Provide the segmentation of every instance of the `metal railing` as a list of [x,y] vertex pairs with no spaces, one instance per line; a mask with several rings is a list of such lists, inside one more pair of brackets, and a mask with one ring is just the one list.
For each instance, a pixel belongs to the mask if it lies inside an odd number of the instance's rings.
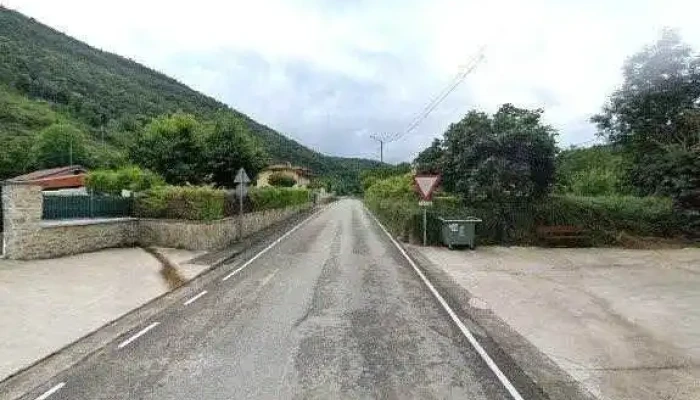
[[133,197],[126,197],[88,194],[86,195],[58,195],[45,193],[43,196],[43,211],[42,218],[48,220],[72,219],[87,218],[106,218],[127,217],[132,216],[133,204]]

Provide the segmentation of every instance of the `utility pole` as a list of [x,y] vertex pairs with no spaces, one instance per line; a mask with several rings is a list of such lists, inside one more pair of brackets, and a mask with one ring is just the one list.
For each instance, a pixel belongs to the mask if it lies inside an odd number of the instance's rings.
[[373,134],[369,136],[375,141],[379,142],[380,146],[380,160],[383,164],[383,149],[385,141],[386,140],[382,137],[378,135]]

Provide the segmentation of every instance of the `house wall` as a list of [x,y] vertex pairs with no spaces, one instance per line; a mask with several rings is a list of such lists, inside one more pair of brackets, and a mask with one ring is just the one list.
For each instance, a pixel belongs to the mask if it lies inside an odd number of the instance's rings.
[[[42,195],[40,186],[28,184],[6,183],[2,191],[4,256],[11,259],[26,259],[49,258],[108,248],[139,245],[183,248],[195,250],[211,250],[224,247],[238,239],[238,222],[236,218],[230,218],[209,222],[193,221],[126,218],[42,221]],[[282,221],[299,212],[311,208],[311,203],[287,208],[244,214],[243,219],[243,237],[259,231],[275,223]]]

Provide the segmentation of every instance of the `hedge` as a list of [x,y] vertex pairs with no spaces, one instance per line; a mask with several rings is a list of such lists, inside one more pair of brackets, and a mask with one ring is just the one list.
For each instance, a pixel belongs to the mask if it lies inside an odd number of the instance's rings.
[[310,191],[305,189],[287,188],[266,187],[264,188],[254,188],[249,191],[249,196],[253,210],[258,211],[280,208],[304,204],[311,201]]
[[91,171],[87,174],[85,184],[88,190],[101,194],[121,194],[121,190],[128,190],[134,192],[138,192],[147,190],[153,187],[166,185],[163,178],[153,172],[136,167],[127,167],[115,170],[99,170]]
[[136,215],[140,217],[197,220],[209,221],[224,218],[224,191],[208,187],[186,186],[164,186],[153,188],[136,197]]
[[[662,197],[604,196],[589,197],[565,195],[552,195],[532,203],[495,204],[486,202],[479,204],[465,204],[457,197],[436,197],[428,211],[428,244],[437,244],[440,240],[440,217],[455,219],[474,216],[484,220],[477,227],[477,239],[482,244],[542,244],[536,233],[536,227],[544,225],[574,225],[591,231],[591,245],[614,243],[621,232],[641,236],[671,237],[685,235],[689,230],[689,222],[674,211],[671,199]],[[410,188],[411,183],[405,176],[377,182],[368,189],[365,196],[365,203],[385,224],[395,234],[407,238],[411,236],[415,239],[422,237],[422,213],[417,204],[417,198]]]
[[[137,217],[160,218],[210,221],[236,215],[238,211],[238,199],[233,193],[205,186],[163,186],[152,188],[137,196],[135,207]],[[252,188],[244,204],[244,212],[255,212],[304,204],[310,202],[310,195],[308,190],[303,189],[271,188]]]

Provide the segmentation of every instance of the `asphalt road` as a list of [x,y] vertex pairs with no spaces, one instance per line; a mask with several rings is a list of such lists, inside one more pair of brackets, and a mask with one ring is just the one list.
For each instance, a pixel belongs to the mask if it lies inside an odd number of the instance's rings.
[[[48,399],[147,399],[368,398],[511,399],[509,394],[426,288],[401,254],[356,200],[343,200],[331,205],[239,272],[225,281],[218,279],[186,304],[178,303],[115,342],[98,355],[47,382],[36,392]],[[234,272],[237,265],[224,266]]]

